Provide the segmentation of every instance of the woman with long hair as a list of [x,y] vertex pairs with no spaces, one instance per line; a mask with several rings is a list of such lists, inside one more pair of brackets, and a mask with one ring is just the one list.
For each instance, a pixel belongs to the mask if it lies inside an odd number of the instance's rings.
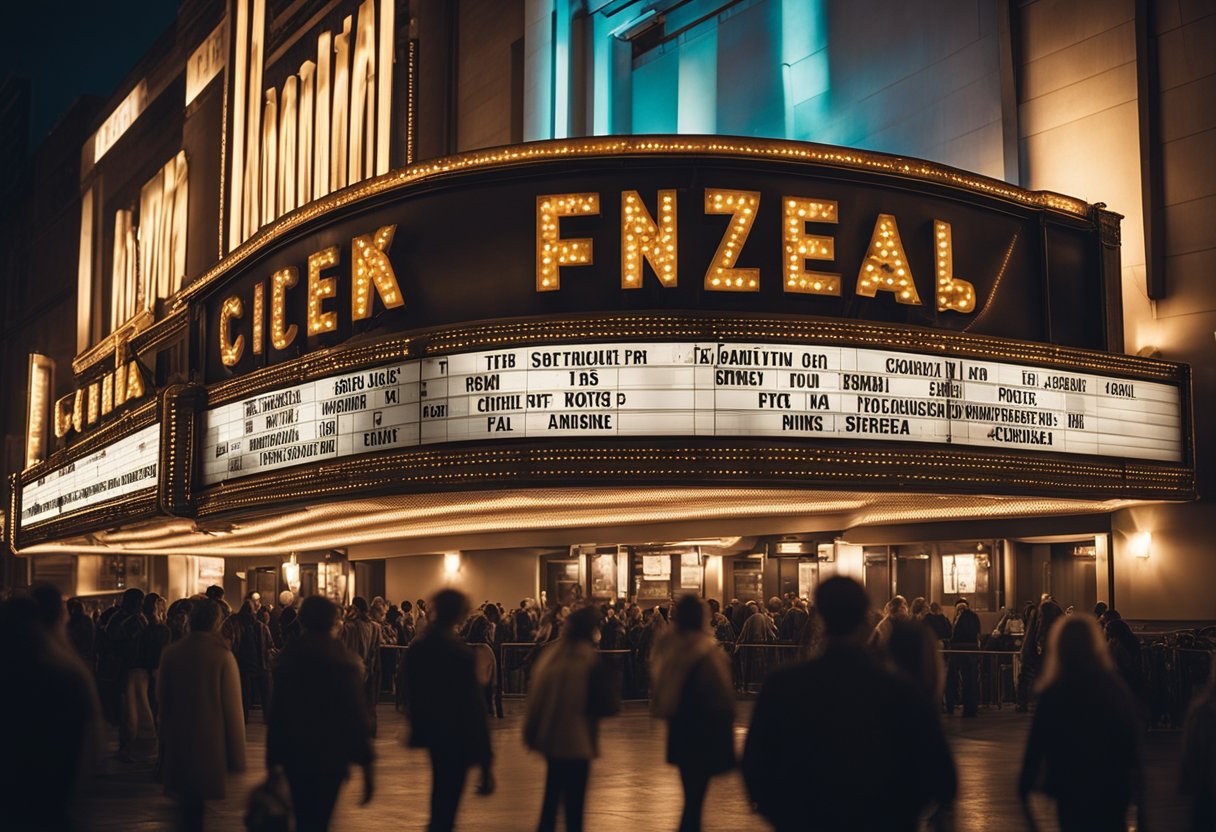
[[1051,630],[1042,675],[1036,688],[1039,698],[1025,752],[1018,790],[1032,830],[1036,827],[1027,802],[1030,791],[1042,791],[1056,800],[1060,830],[1126,830],[1127,807],[1134,802],[1142,812],[1143,773],[1140,746],[1141,726],[1132,696],[1116,672],[1096,621],[1089,615],[1077,614],[1057,622]]

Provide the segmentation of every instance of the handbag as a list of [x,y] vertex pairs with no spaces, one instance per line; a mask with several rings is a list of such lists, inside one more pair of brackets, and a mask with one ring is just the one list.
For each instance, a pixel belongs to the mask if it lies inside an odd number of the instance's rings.
[[244,819],[245,828],[250,832],[290,832],[294,828],[289,788],[282,768],[276,767],[269,772],[266,780],[254,788],[250,796]]

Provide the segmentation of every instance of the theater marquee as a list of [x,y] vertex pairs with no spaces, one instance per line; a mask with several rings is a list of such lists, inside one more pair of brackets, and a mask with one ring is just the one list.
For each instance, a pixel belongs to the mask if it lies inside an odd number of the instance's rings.
[[[113,523],[138,487],[139,512],[202,521],[310,501],[487,488],[712,484],[1116,501],[1192,499],[1194,487],[1189,367],[1122,353],[1117,216],[1065,196],[1034,192],[919,161],[797,143],[734,139],[643,137],[548,142],[467,154],[392,172],[315,200],[272,223],[172,299],[164,320],[132,336],[131,350],[151,363],[155,352],[185,344],[194,382],[157,391],[157,407],[139,406],[140,421],[102,423],[103,443],[87,431],[109,404],[104,377],[59,417],[87,435],[22,475],[14,494],[14,546],[30,545]],[[52,487],[87,453],[124,449],[157,425],[162,445],[157,465],[139,459],[84,483]]]

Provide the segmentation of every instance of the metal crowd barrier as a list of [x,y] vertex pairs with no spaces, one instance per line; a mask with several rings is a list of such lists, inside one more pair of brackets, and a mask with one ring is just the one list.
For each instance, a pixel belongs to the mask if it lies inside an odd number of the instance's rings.
[[[1206,685],[1215,651],[1200,647],[1172,645],[1168,639],[1143,644],[1141,652],[1144,705],[1153,726],[1176,727],[1182,724],[1193,696]],[[946,649],[941,652],[945,664],[975,656],[973,671],[967,669],[968,662],[959,667],[960,672],[976,672],[979,705],[1000,709],[1016,702],[1016,684],[1021,666],[1019,651]],[[801,660],[801,646],[787,643],[721,645],[730,656],[735,690],[742,695],[756,694],[769,674],[777,668]],[[600,651],[603,661],[608,664],[622,700],[648,699],[650,671],[648,650],[621,649]],[[526,697],[530,669],[546,646],[529,643],[505,643],[500,645],[498,675],[503,697]],[[382,696],[395,698],[399,660],[406,646],[382,646]]]
[[[1016,682],[1021,666],[1020,651],[968,649],[943,649],[942,654],[947,667],[947,686],[962,679],[951,672],[950,664],[953,658],[960,674],[964,672],[975,672],[978,676],[978,704],[1000,709],[1006,704],[1016,703]],[[968,670],[967,658],[975,658],[974,669]],[[956,701],[962,702],[961,693]]]

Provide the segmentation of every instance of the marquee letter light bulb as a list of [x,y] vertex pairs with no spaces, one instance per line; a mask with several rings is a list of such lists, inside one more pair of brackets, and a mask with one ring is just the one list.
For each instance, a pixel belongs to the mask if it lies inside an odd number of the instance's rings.
[[312,336],[335,330],[337,322],[337,313],[330,311],[323,311],[322,301],[336,295],[336,278],[330,277],[322,278],[320,274],[322,269],[337,265],[339,258],[338,246],[331,246],[308,256],[308,336]]
[[910,305],[920,305],[920,301],[894,216],[889,214],[879,214],[866,255],[859,272],[856,294],[875,298],[877,291],[888,291],[893,293],[897,302]]
[[239,318],[243,315],[243,304],[241,298],[237,296],[232,296],[225,299],[221,308],[219,320],[219,326],[220,352],[222,364],[228,367],[235,366],[243,354],[245,343],[244,334],[238,334],[235,340],[231,340],[232,319]]
[[709,291],[759,292],[759,268],[735,268],[742,248],[745,244],[757,214],[760,197],[759,192],[707,188],[705,192],[705,214],[730,215],[731,219],[706,273],[704,288]]
[[783,196],[783,226],[784,248],[783,275],[785,292],[837,296],[841,293],[840,274],[806,270],[806,264],[808,260],[834,261],[834,237],[806,234],[806,222],[838,223],[838,206],[836,201]]
[[621,289],[641,289],[643,273],[643,261],[648,262],[663,286],[676,286],[678,277],[677,260],[677,199],[675,190],[662,190],[658,191],[659,215],[658,223],[653,219],[638,192],[633,190],[621,193]]
[[975,295],[973,283],[953,277],[951,224],[934,220],[934,244],[937,281],[937,311],[953,311],[961,313],[971,313],[975,307]]
[[363,320],[370,317],[374,305],[372,286],[386,309],[401,307],[404,303],[393,268],[387,254],[392,242],[396,225],[379,227],[374,236],[367,233],[354,238],[352,242],[352,320]]
[[536,290],[540,292],[560,290],[560,267],[565,266],[586,266],[593,264],[593,241],[589,238],[562,239],[560,235],[559,218],[565,216],[585,216],[598,215],[600,211],[598,193],[569,193],[537,196],[536,269]]
[[276,350],[286,350],[295,339],[299,328],[294,324],[284,327],[285,319],[286,291],[298,284],[298,270],[294,267],[288,267],[272,273],[271,282],[271,329],[270,334],[271,342]]
[[254,287],[252,310],[252,352],[256,355],[263,355],[264,347],[265,281],[259,281]]

